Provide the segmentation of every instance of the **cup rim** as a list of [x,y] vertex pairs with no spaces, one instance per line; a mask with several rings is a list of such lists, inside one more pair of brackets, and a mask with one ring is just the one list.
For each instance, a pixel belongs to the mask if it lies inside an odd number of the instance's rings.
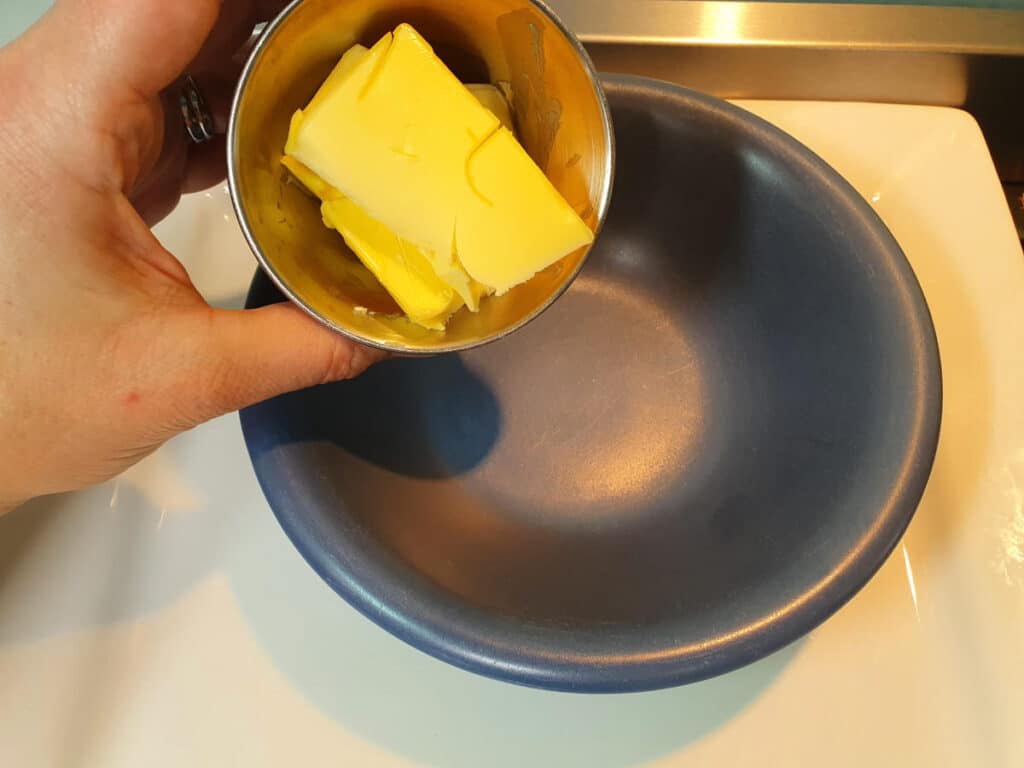
[[256,65],[277,31],[306,0],[292,0],[263,30],[246,61],[233,95],[226,137],[228,187],[234,213],[247,243],[265,273],[287,299],[321,324],[360,344],[393,353],[412,356],[426,356],[463,352],[482,347],[507,337],[535,320],[554,304],[570,287],[583,269],[591,251],[604,226],[610,206],[616,167],[616,146],[610,105],[599,73],[584,45],[544,0],[526,0],[529,4],[545,15],[566,40],[571,44],[592,85],[601,115],[602,128],[608,148],[607,161],[601,180],[601,193],[595,209],[597,218],[594,230],[594,240],[562,283],[544,302],[514,324],[474,341],[450,344],[441,343],[431,348],[419,348],[381,341],[366,337],[329,319],[291,290],[266,255],[254,234],[241,199],[237,148],[239,108]]

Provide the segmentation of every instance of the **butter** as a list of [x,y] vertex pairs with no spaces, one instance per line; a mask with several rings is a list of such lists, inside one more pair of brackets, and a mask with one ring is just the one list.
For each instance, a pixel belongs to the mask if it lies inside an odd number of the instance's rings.
[[[304,187],[322,201],[321,213],[326,226],[339,232],[350,248],[396,301],[404,313],[415,323],[431,330],[443,330],[449,317],[466,304],[460,295],[436,276],[429,262],[417,246],[396,236],[293,157],[286,155],[280,161]],[[494,85],[469,85],[470,92],[506,125],[512,126],[511,111],[503,94]],[[343,58],[323,87],[338,82],[368,50],[362,46],[355,46]],[[484,286],[470,279],[469,286],[474,308],[490,291]]]
[[322,180],[319,176],[290,156],[286,155],[281,158],[281,164],[311,193],[322,201],[342,197],[341,193]]
[[411,321],[430,329],[442,331],[449,316],[465,304],[449,285],[440,280],[419,248],[396,236],[380,223],[371,218],[351,201],[293,158],[285,156],[281,162],[309,191],[322,200],[321,215],[326,226],[339,232],[351,249],[395,300]]
[[474,144],[495,130],[499,123],[446,69],[420,66],[427,50],[411,44],[391,45],[396,35],[388,34],[369,51],[350,55],[357,62],[350,68],[343,59],[307,107],[296,116],[286,151],[400,237],[420,246],[439,278],[452,287],[472,310],[477,308],[469,277],[453,255],[453,218],[462,189],[450,172],[455,166],[462,167]]
[[466,164],[466,178],[473,193],[464,200],[457,219],[455,235],[456,251],[463,267],[477,281],[494,289],[499,295],[534,276],[537,272],[592,241],[593,233],[532,161],[509,131],[502,129],[483,142],[471,155]]
[[467,84],[466,87],[479,103],[499,119],[502,126],[510,131],[514,132],[513,116],[508,101],[505,96],[496,86],[489,84]]
[[442,327],[448,315],[464,304],[475,311],[482,295],[504,292],[593,240],[593,234],[512,136],[512,114],[502,94],[491,85],[468,88],[459,82],[412,27],[403,24],[369,50],[358,45],[345,55],[306,108],[294,116],[283,162],[322,202],[324,222],[337,229],[413,321],[431,328]]
[[385,287],[411,320],[430,329],[443,330],[450,315],[464,305],[461,297],[439,278],[420,250],[395,235],[382,224],[372,219],[348,198],[340,197],[323,202],[322,211],[325,224],[338,230],[352,249]]

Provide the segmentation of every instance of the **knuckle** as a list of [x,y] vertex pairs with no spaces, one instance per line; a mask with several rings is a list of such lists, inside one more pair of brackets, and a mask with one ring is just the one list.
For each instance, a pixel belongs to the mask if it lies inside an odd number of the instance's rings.
[[342,338],[331,339],[325,361],[325,367],[318,383],[322,385],[350,378],[353,374],[354,346]]

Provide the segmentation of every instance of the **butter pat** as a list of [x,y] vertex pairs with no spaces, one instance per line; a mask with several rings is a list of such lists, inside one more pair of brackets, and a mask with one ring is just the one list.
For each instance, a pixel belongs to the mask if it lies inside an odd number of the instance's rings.
[[499,294],[529,279],[537,272],[593,240],[593,234],[507,130],[501,129],[483,142],[467,160],[466,175],[472,194],[464,201],[456,223],[456,250],[464,268],[477,281],[493,288]]
[[307,107],[295,116],[285,153],[403,243],[413,244],[437,277],[474,310],[482,290],[501,294],[593,240],[593,233],[555,189],[510,132],[511,113],[496,116],[459,82],[412,27],[403,24],[369,50],[352,50],[343,59]]
[[385,287],[410,319],[420,325],[435,330],[442,330],[452,313],[463,306],[463,300],[450,287],[438,278],[431,265],[418,248],[396,236],[382,224],[372,219],[348,198],[339,197],[322,203],[322,214],[326,225],[338,230],[352,249]]
[[[438,278],[427,258],[417,246],[396,236],[382,224],[370,217],[350,200],[293,157],[285,155],[281,162],[306,189],[322,201],[321,214],[326,226],[339,232],[350,248],[396,301],[404,313],[415,323],[431,330],[443,330],[449,317],[466,304],[452,287]],[[505,125],[512,126],[511,112],[503,94],[494,85],[468,85],[468,90]],[[365,47],[355,46],[343,58],[323,87],[327,88],[340,81],[367,51]],[[490,291],[486,287],[467,278],[473,307]]]
[[321,213],[325,226],[338,231],[352,250],[395,300],[410,320],[428,329],[442,330],[451,314],[463,306],[463,302],[450,286],[439,279],[428,261],[418,248],[396,236],[382,224],[370,217],[351,201],[293,158],[285,156],[281,162],[307,189],[322,200]]

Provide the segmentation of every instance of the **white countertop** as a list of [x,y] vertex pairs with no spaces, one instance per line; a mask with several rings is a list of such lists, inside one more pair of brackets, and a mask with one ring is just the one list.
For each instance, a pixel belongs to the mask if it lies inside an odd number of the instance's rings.
[[[360,617],[323,584],[287,541],[263,499],[246,456],[236,417],[223,418],[178,439],[113,483],[85,492],[36,502],[0,521],[0,765],[8,766],[480,766],[773,765],[1024,766],[1024,740],[1017,735],[1024,712],[1024,411],[1020,393],[1024,375],[1024,260],[988,153],[972,119],[955,110],[877,105],[751,103],[745,105],[787,129],[843,172],[877,209],[905,249],[933,310],[943,360],[945,392],[942,435],[932,480],[906,539],[868,587],[814,634],[766,660],[718,679],[674,690],[622,696],[581,696],[533,691],[474,677],[416,652]],[[222,189],[191,197],[157,231],[212,302],[238,306],[254,269]],[[6,9],[0,32],[14,28]]]

